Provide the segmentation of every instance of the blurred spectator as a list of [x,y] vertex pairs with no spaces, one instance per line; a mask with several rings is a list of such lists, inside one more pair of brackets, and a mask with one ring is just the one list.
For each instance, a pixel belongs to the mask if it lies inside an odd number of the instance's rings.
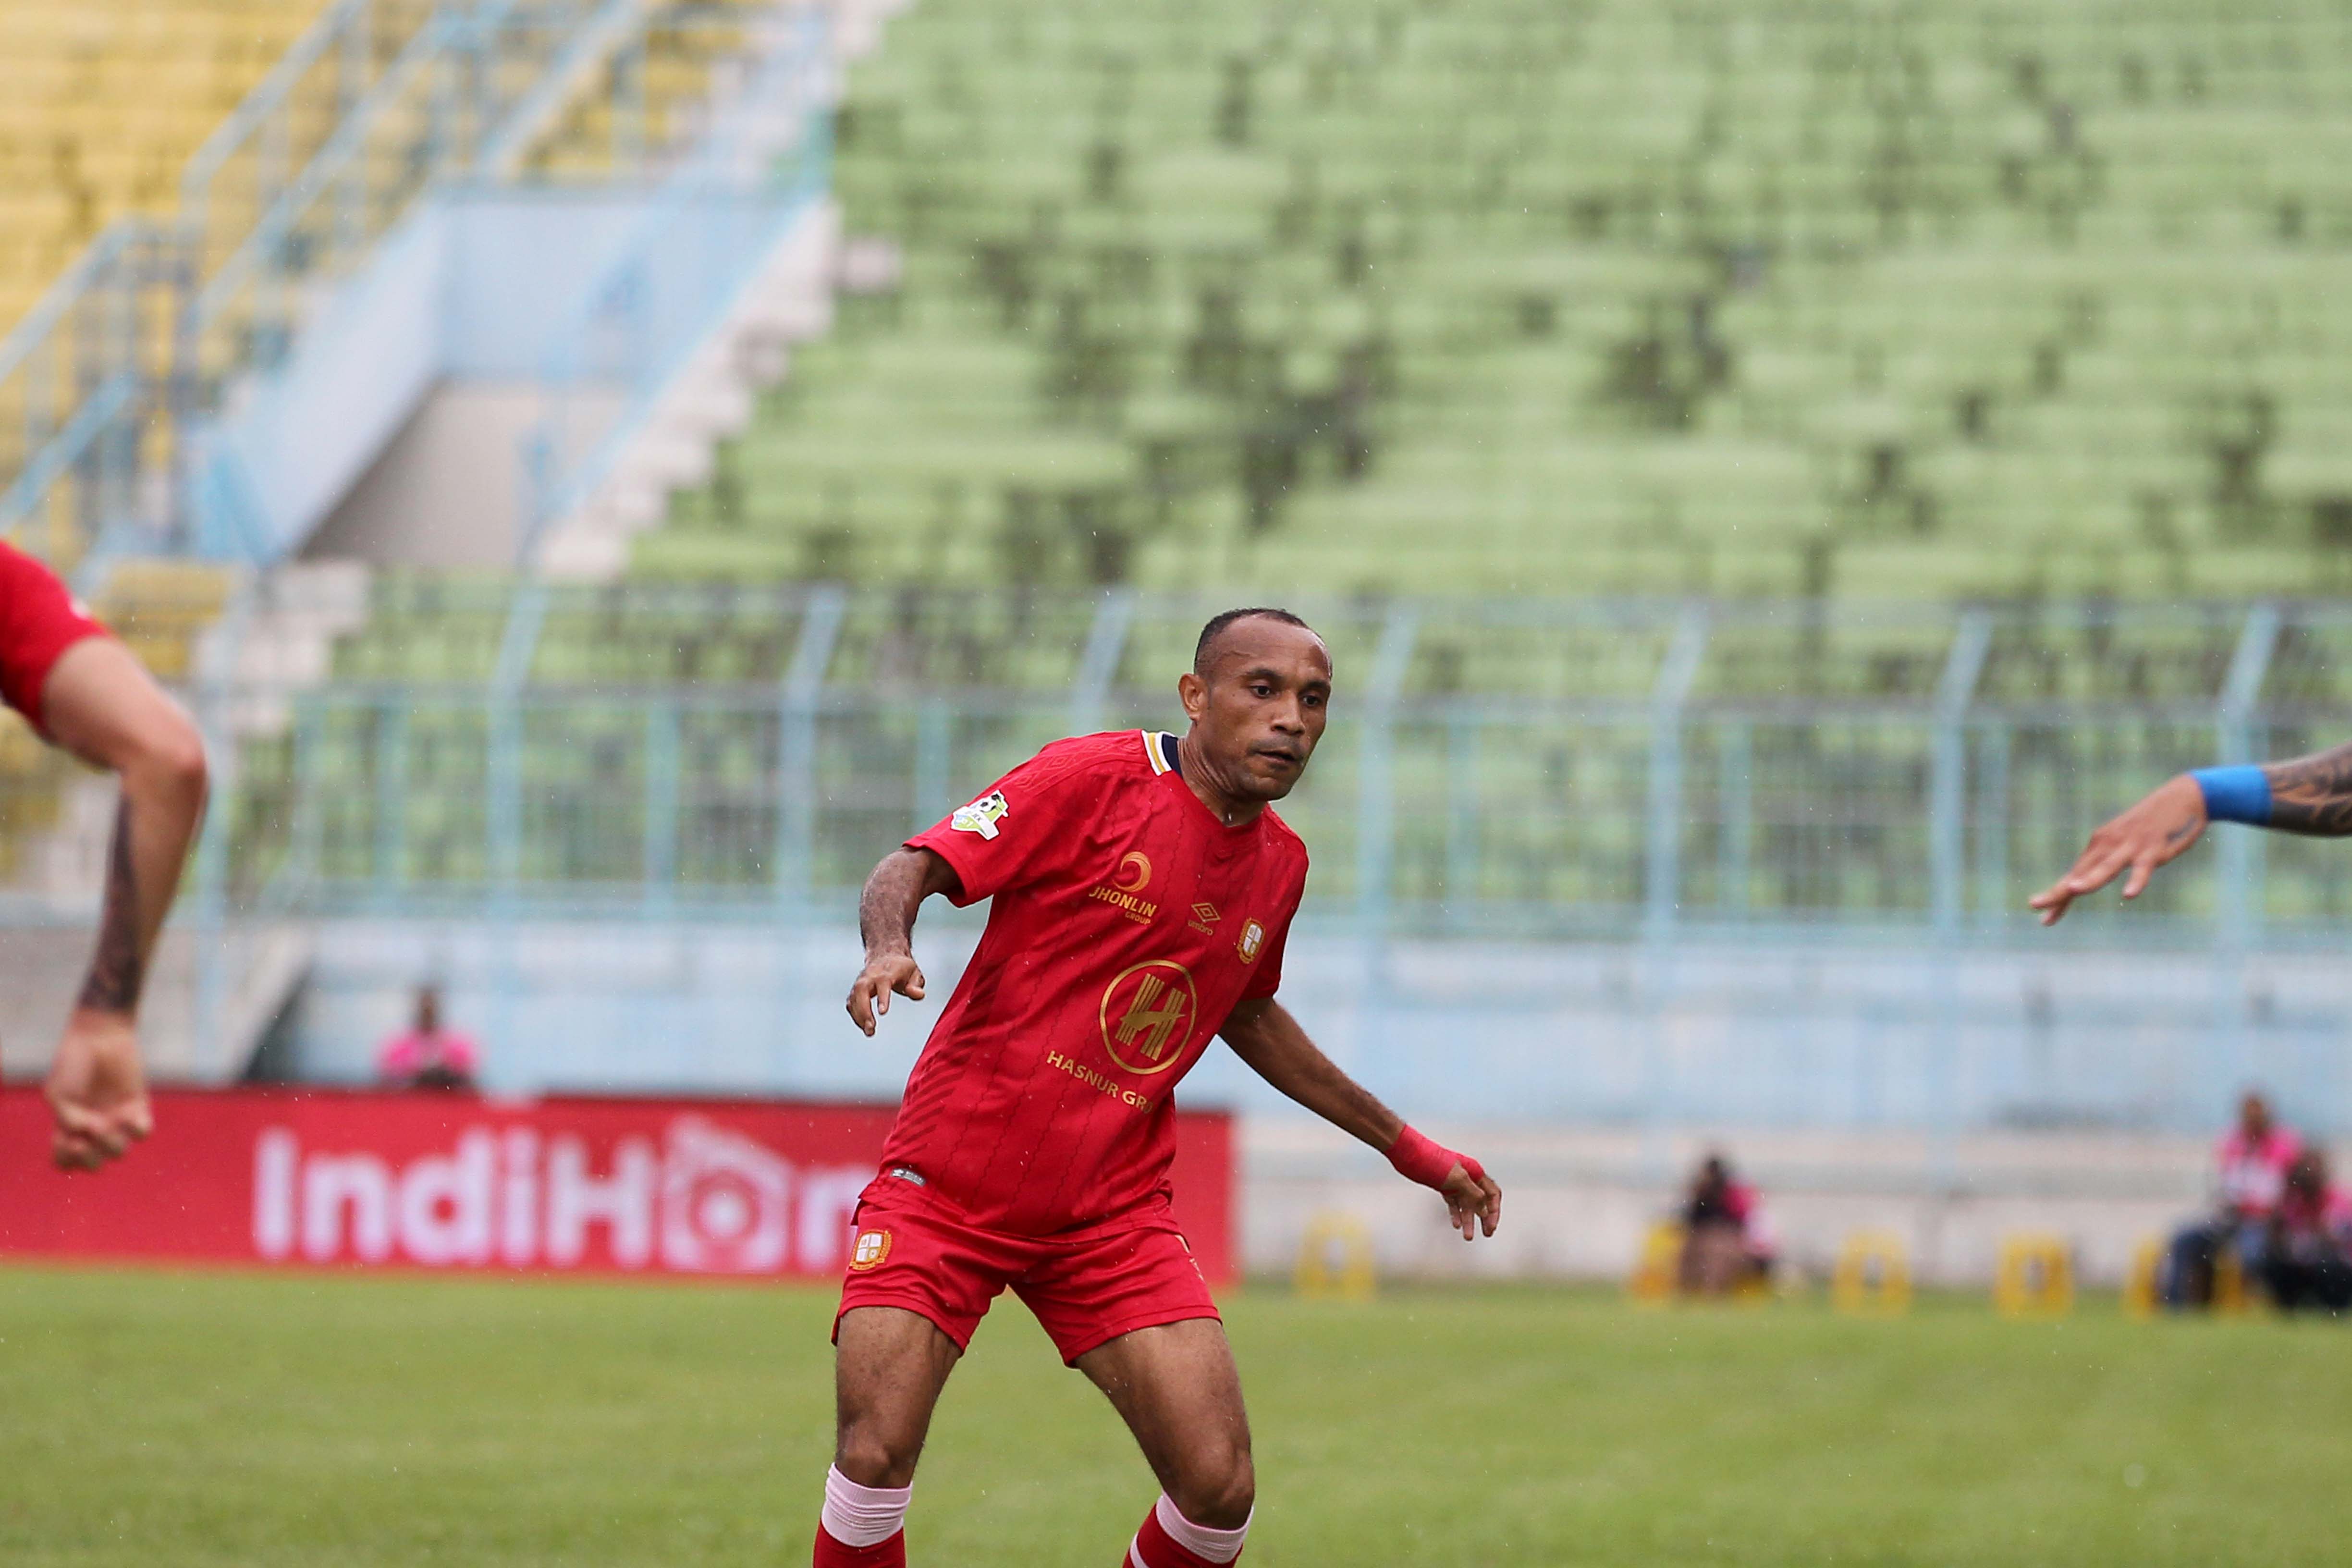
[[2174,1308],[2204,1307],[2212,1303],[2216,1271],[2224,1255],[2232,1256],[2245,1279],[2261,1278],[2271,1219],[2280,1202],[2288,1172],[2303,1152],[2299,1138],[2275,1122],[2263,1095],[2250,1092],[2242,1100],[2238,1123],[2218,1144],[2219,1187],[2216,1212],[2208,1220],[2184,1227],[2173,1239],[2160,1284],[2163,1300]]
[[2280,1309],[2290,1312],[2308,1306],[2340,1315],[2352,1306],[2352,1199],[2330,1184],[2326,1158],[2318,1150],[2306,1150],[2296,1159],[2284,1178],[2284,1190],[2268,1223],[2263,1277],[2265,1287]]
[[1747,1284],[1769,1280],[1776,1249],[1754,1188],[1736,1181],[1725,1158],[1712,1153],[1704,1161],[1692,1183],[1684,1213],[1685,1234],[1677,1273],[1677,1289],[1685,1294],[1726,1295]]
[[386,1087],[412,1089],[471,1091],[475,1087],[479,1058],[476,1043],[466,1035],[442,1027],[438,990],[429,985],[418,989],[412,1030],[388,1038],[378,1051],[377,1078]]

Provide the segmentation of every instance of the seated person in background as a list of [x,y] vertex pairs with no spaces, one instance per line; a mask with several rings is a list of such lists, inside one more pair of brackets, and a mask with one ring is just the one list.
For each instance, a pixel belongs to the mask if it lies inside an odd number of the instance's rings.
[[1711,1153],[1703,1163],[1693,1182],[1684,1212],[1685,1235],[1677,1273],[1677,1288],[1684,1294],[1727,1295],[1747,1283],[1769,1279],[1775,1247],[1754,1188],[1735,1181],[1724,1156]]
[[2218,1144],[2219,1189],[2216,1213],[2209,1219],[2185,1227],[2174,1237],[2159,1283],[2165,1304],[2177,1308],[2210,1306],[2213,1299],[2215,1270],[2224,1251],[2233,1255],[2246,1279],[2260,1277],[2269,1220],[2280,1199],[2288,1170],[2303,1151],[2294,1133],[2276,1123],[2263,1095],[2250,1092],[2242,1100],[2238,1123]]
[[2267,1223],[2262,1279],[2278,1308],[2290,1312],[2307,1306],[2338,1315],[2352,1308],[2352,1199],[2330,1184],[2326,1158],[2318,1150],[2305,1150],[2288,1170],[2281,1196]]
[[418,990],[412,1030],[387,1039],[377,1054],[377,1074],[385,1087],[410,1089],[473,1090],[478,1066],[478,1049],[467,1036],[441,1027],[438,989],[428,985]]

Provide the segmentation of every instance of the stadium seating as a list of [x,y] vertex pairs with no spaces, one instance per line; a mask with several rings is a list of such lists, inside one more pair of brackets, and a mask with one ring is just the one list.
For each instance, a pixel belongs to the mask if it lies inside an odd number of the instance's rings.
[[116,218],[133,212],[159,214],[173,210],[185,162],[323,8],[322,0],[110,0],[98,5],[17,5],[0,9],[0,329],[14,324],[85,244]]
[[1528,0],[1461,7],[1377,0],[1305,12],[1254,1],[1082,0],[1045,12],[1007,0],[923,0],[855,74],[838,127],[838,184],[851,229],[902,247],[903,281],[890,295],[848,300],[835,338],[805,351],[705,486],[638,544],[638,570],[674,577],[1501,591],[2161,597],[2342,591],[2352,521],[2347,313],[2333,280],[2347,214],[2328,179],[2336,144],[2352,140],[2342,18],[2310,0],[2255,12],[2204,0],[2126,5],[1976,0],[1911,8],[1726,0],[1677,7]]

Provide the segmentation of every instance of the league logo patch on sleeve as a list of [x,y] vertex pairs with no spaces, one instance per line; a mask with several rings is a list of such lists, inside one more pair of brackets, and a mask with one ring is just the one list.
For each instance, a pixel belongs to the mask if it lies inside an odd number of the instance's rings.
[[959,809],[950,816],[950,826],[954,830],[976,833],[985,840],[992,840],[999,835],[998,822],[1009,815],[1009,807],[1002,792],[997,790]]

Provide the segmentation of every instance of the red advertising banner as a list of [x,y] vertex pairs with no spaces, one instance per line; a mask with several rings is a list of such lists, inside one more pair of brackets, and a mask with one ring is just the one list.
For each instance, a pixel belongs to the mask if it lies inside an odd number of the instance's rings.
[[[49,1113],[36,1090],[0,1091],[0,1255],[55,1258],[192,1260],[271,1265],[833,1279],[842,1270],[856,1197],[875,1173],[894,1108],[770,1101],[594,1099],[504,1101],[457,1096],[256,1089],[157,1091],[155,1135],[102,1174],[60,1174],[47,1164]],[[1223,1113],[1179,1113],[1174,1181],[1176,1212],[1202,1269],[1213,1282],[1233,1278],[1234,1166],[1231,1119]]]

